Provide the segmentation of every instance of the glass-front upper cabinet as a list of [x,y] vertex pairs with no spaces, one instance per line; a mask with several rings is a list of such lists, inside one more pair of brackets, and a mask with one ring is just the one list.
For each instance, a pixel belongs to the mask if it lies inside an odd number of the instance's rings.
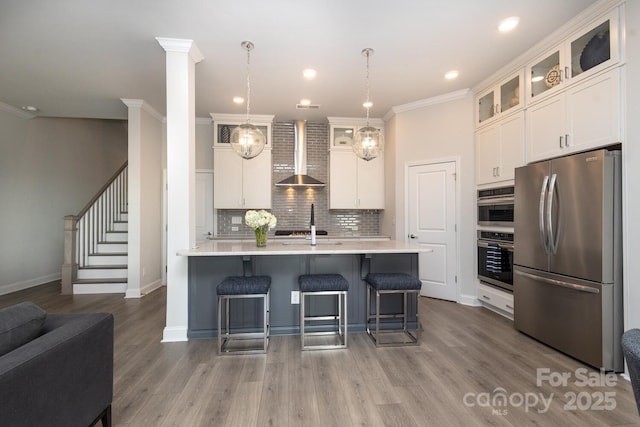
[[553,93],[557,89],[581,80],[609,66],[619,62],[620,56],[619,27],[619,11],[615,8],[612,12],[586,26],[569,38],[561,45],[541,56],[527,67],[528,97],[532,100],[537,100],[549,93]]
[[355,127],[332,127],[332,145],[335,147],[351,147],[353,144],[353,140],[355,132]]
[[480,93],[476,99],[476,110],[477,120],[476,125],[481,125],[489,122],[494,118],[498,118],[502,114],[516,110],[522,107],[522,71],[517,74],[511,76],[500,83],[484,92]]

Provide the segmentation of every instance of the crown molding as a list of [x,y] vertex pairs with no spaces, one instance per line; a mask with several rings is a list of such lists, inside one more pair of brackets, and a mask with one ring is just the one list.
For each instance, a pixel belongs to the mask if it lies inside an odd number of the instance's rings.
[[465,98],[470,92],[469,87],[464,89],[437,96],[416,101],[392,107],[390,111],[385,115],[384,120],[387,121],[396,114],[402,113],[431,106],[450,102],[456,100]]
[[156,39],[161,46],[166,52],[187,53],[194,62],[197,63],[203,60],[204,57],[199,49],[196,45],[194,41],[189,39],[180,39],[170,38],[156,37]]
[[31,119],[35,117],[36,117],[36,115],[25,111],[19,108],[14,107],[8,104],[4,103],[0,101],[0,110],[4,111],[20,118],[25,119]]
[[127,107],[132,108],[139,108],[143,110],[148,113],[157,120],[161,122],[165,119],[163,115],[158,112],[147,102],[141,99],[133,99],[121,98],[121,100]]

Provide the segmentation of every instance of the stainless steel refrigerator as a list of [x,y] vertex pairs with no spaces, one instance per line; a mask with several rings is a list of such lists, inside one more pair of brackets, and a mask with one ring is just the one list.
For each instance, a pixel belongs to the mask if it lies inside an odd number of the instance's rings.
[[620,151],[610,151],[602,149],[531,164],[515,170],[514,248],[514,324],[516,329],[589,365],[607,370],[623,371],[623,362],[620,341],[623,330],[622,293],[621,172]]

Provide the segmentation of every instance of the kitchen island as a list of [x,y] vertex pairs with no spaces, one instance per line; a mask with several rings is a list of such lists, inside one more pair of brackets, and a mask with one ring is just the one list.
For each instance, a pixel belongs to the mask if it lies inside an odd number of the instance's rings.
[[[299,304],[292,304],[292,291],[298,291],[298,276],[304,274],[338,273],[343,275],[350,283],[348,298],[349,328],[351,332],[365,331],[366,313],[366,285],[363,278],[370,272],[402,272],[419,278],[418,253],[432,251],[429,247],[393,240],[349,240],[319,239],[317,246],[311,246],[309,240],[299,239],[269,241],[267,247],[256,247],[255,242],[247,240],[209,241],[191,249],[178,251],[178,255],[189,257],[188,328],[188,339],[215,338],[217,325],[216,286],[226,277],[232,275],[268,275],[272,278],[270,319],[272,335],[299,334]],[[261,307],[257,302],[246,301],[232,312],[236,315],[231,320],[232,327],[253,329],[261,315]],[[334,309],[332,299],[315,298],[308,308],[313,313],[327,313]],[[400,295],[393,295],[383,301],[381,312],[399,311],[401,302]],[[409,314],[415,322],[415,304],[411,300]]]

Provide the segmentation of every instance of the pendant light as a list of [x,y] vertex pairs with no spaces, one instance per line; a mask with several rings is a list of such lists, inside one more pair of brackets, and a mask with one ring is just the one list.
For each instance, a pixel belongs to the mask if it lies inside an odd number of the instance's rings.
[[230,143],[232,148],[237,154],[246,159],[250,159],[256,157],[263,151],[266,142],[266,138],[259,128],[251,124],[249,119],[250,109],[250,96],[251,92],[250,75],[250,51],[254,48],[254,44],[249,41],[243,41],[240,46],[247,51],[247,89],[246,112],[246,123],[240,125],[234,128],[231,134]]
[[357,131],[354,138],[354,142],[352,147],[355,154],[366,161],[370,161],[383,152],[384,144],[384,138],[382,132],[378,129],[369,125],[369,111],[372,104],[370,100],[369,67],[369,58],[375,51],[370,48],[364,48],[361,53],[366,57],[366,100],[363,104],[366,110],[366,126]]

